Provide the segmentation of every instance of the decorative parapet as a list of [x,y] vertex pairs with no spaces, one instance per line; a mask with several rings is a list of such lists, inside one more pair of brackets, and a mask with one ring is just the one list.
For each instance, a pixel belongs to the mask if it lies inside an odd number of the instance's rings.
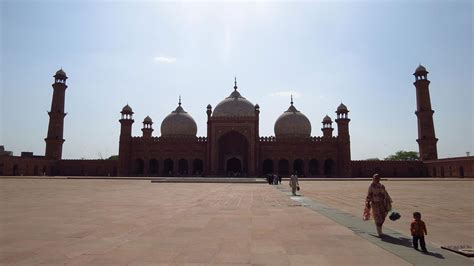
[[[333,142],[337,141],[337,137],[328,138],[324,138],[320,136],[316,136],[318,137],[301,138],[301,139],[294,138],[288,137],[290,138],[280,138],[279,137],[278,142],[309,142],[313,143],[326,142]],[[261,142],[267,143],[268,142],[277,142],[277,138],[274,136],[263,136],[258,140]]]
[[326,140],[319,136],[317,137],[310,137],[311,142],[320,142],[324,140]]
[[92,162],[99,163],[103,163],[107,164],[108,163],[112,164],[117,163],[117,160],[103,159],[88,159],[83,158],[79,159],[63,159],[57,162],[63,163],[72,162],[81,162],[94,163]]
[[276,140],[277,139],[273,136],[268,136],[270,137],[260,137],[260,142],[275,142]]
[[177,142],[175,141],[184,142],[198,142],[202,143],[203,142],[207,142],[207,137],[200,137],[181,135],[175,135],[177,136],[159,137],[153,137],[149,139],[144,139],[143,137],[135,136],[137,137],[132,137],[132,142],[134,143],[138,143],[146,141],[150,141],[154,143],[159,142]]

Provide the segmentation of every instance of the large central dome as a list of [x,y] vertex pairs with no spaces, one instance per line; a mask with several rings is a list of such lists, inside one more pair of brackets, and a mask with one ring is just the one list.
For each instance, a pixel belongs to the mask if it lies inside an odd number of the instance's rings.
[[234,91],[230,95],[230,96],[226,98],[217,105],[214,110],[212,116],[215,117],[220,117],[255,116],[255,107],[252,103],[242,96],[237,90],[237,84],[235,80]]

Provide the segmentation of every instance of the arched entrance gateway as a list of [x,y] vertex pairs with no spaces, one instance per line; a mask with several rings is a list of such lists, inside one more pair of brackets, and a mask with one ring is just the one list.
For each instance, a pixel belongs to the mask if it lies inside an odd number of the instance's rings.
[[218,142],[219,158],[219,173],[223,175],[230,176],[244,176],[247,174],[248,164],[248,142],[245,136],[235,131],[232,131],[227,133],[220,137]]
[[273,165],[273,161],[269,159],[265,159],[267,160],[264,160],[263,165],[263,174],[270,174],[274,173]]
[[242,164],[241,160],[235,157],[231,157],[233,158],[228,159],[226,163],[226,173],[229,175],[234,176],[241,175],[242,173]]

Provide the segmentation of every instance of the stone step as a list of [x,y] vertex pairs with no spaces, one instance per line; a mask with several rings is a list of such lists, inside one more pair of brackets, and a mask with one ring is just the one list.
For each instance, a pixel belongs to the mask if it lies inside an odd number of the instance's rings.
[[158,178],[151,178],[151,183],[249,183],[254,184],[256,183],[267,184],[267,181],[263,178],[248,178],[242,177],[238,178],[232,177],[160,177]]

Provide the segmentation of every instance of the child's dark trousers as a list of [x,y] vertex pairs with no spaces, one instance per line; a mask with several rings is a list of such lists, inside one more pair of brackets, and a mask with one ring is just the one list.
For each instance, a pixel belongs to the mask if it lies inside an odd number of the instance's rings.
[[426,252],[427,251],[426,248],[424,237],[425,236],[413,236],[413,247],[418,250],[418,242],[419,240],[422,251]]

